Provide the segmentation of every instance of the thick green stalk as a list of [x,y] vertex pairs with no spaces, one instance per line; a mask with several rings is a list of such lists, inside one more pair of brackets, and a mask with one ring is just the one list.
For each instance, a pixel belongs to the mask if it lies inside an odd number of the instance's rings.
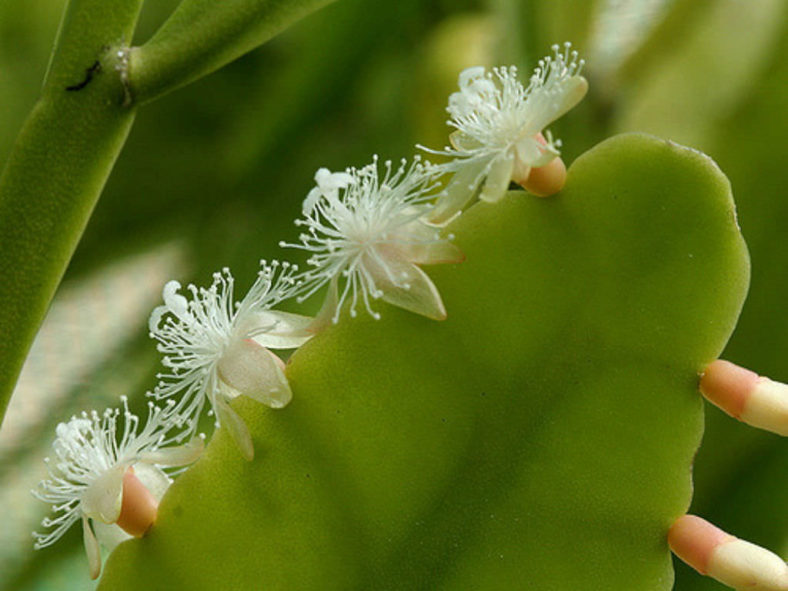
[[67,7],[43,92],[22,130],[0,179],[0,271],[3,282],[0,291],[0,417],[4,413],[24,359],[133,122],[136,106],[205,75],[263,43],[300,18],[332,0],[226,0],[219,3],[208,0],[184,0],[149,43],[133,50],[128,47],[143,0],[71,0]]
[[122,82],[125,70],[124,46],[130,40],[143,0],[71,0],[66,9],[53,56],[41,96],[23,127],[0,178],[0,339],[0,416],[4,412],[28,350],[129,131],[136,111],[124,105],[127,93]]
[[221,0],[183,0],[172,15],[148,42],[132,51],[130,65],[131,90],[135,101],[142,104],[210,73],[263,43],[299,19],[334,0]]

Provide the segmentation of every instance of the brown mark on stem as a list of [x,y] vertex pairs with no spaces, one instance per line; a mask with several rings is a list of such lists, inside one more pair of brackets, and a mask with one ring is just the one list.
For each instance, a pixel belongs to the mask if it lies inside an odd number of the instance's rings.
[[96,60],[90,67],[86,68],[85,72],[85,76],[83,80],[75,85],[68,86],[64,89],[67,91],[77,91],[81,90],[87,86],[91,81],[95,75],[101,71],[101,64],[99,60]]

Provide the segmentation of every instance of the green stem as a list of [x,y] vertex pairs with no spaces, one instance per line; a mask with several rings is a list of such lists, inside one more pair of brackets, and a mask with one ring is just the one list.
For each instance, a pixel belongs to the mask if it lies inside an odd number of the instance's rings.
[[0,290],[0,418],[4,413],[13,388],[33,339],[132,125],[137,104],[150,100],[213,71],[274,36],[296,20],[332,0],[184,0],[155,36],[145,46],[132,50],[128,48],[143,0],[71,0],[67,6],[41,98],[26,121],[0,179],[0,277],[4,278]]
[[148,42],[132,51],[130,66],[131,91],[136,102],[144,103],[210,73],[263,43],[299,19],[333,0],[203,0],[183,0],[172,15]]
[[0,415],[3,415],[25,357],[132,124],[135,110],[124,106],[126,92],[122,79],[125,71],[124,46],[131,38],[143,0],[71,0],[66,8],[42,95],[24,125],[0,178],[0,278]]

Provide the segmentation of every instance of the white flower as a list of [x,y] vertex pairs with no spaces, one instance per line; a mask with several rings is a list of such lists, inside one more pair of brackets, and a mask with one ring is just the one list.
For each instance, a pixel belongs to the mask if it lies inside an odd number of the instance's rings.
[[[92,578],[97,578],[101,567],[99,541],[110,550],[120,542],[134,535],[141,536],[153,522],[158,502],[172,481],[161,467],[181,467],[196,460],[203,448],[203,439],[198,437],[184,445],[166,447],[183,440],[188,432],[176,428],[183,422],[172,414],[171,404],[164,410],[149,403],[148,420],[138,433],[139,418],[129,411],[126,398],[122,396],[123,409],[107,409],[102,416],[94,411],[76,416],[57,426],[53,447],[55,462],[46,457],[49,475],[32,493],[41,500],[53,505],[54,517],[42,520],[42,527],[51,529],[45,533],[33,533],[36,549],[47,547],[62,537],[66,530],[81,518],[85,546]],[[122,429],[117,423],[122,415]]]
[[226,424],[245,457],[252,460],[253,450],[251,438],[243,421],[229,406],[228,401],[242,394],[273,408],[282,408],[291,400],[292,393],[284,372],[284,363],[268,349],[296,348],[311,338],[311,318],[285,312],[270,310],[273,306],[293,296],[300,287],[294,275],[297,268],[287,263],[261,261],[262,268],[255,283],[239,304],[234,303],[234,280],[228,269],[214,275],[212,286],[207,289],[188,285],[192,300],[177,293],[181,286],[177,281],[170,281],[163,289],[164,305],[153,310],[149,322],[150,336],[158,341],[158,349],[164,356],[162,363],[170,372],[157,375],[160,380],[152,394],[158,399],[180,397],[175,411],[186,416],[199,417],[206,400],[210,402],[218,426]]
[[434,167],[418,158],[408,167],[405,159],[395,171],[390,161],[384,162],[385,174],[379,179],[377,156],[372,163],[360,169],[351,168],[343,173],[331,173],[321,168],[315,176],[318,186],[309,193],[304,203],[304,218],[296,221],[296,225],[305,226],[307,231],[300,236],[300,245],[281,242],[280,246],[297,248],[313,253],[307,262],[314,268],[305,274],[303,300],[328,283],[329,293],[324,310],[337,322],[344,302],[350,299],[350,316],[356,316],[356,307],[360,298],[370,315],[379,319],[379,314],[371,309],[371,300],[380,298],[389,303],[434,319],[445,319],[446,312],[439,293],[430,279],[417,265],[456,262],[464,260],[461,251],[420,219],[432,209],[430,191],[435,188],[438,173]]
[[452,147],[439,152],[418,146],[432,153],[454,157],[454,161],[444,165],[445,170],[456,174],[441,194],[429,221],[436,224],[445,223],[460,211],[474,194],[482,179],[486,179],[479,198],[493,202],[499,200],[505,193],[511,180],[526,180],[531,168],[545,166],[559,154],[560,141],[554,141],[548,132],[546,141],[541,134],[543,129],[576,105],[585,95],[588,85],[580,74],[583,64],[575,51],[570,51],[570,43],[566,43],[562,54],[558,45],[553,45],[554,56],[541,59],[526,89],[519,83],[515,66],[495,68],[489,73],[482,67],[468,68],[459,75],[459,91],[450,96],[447,110],[452,117],[448,124],[457,129],[450,136]]

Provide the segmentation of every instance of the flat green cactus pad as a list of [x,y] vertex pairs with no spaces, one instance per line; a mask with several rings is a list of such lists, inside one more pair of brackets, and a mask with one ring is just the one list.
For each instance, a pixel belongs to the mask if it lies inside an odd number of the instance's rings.
[[277,590],[441,590],[660,591],[672,588],[673,576],[666,529],[690,505],[691,463],[703,429],[702,399],[697,391],[698,372],[719,354],[734,327],[749,281],[748,255],[737,226],[728,181],[709,157],[648,135],[624,135],[603,142],[573,163],[565,191],[548,200],[513,191],[500,204],[476,204],[450,227],[468,258],[463,264],[429,269],[446,302],[449,320],[437,323],[379,303],[382,320],[344,318],[295,353],[288,368],[295,399],[285,410],[274,411],[244,399],[235,405],[252,430],[257,458],[247,464],[222,429],[214,437],[204,457],[175,483],[163,501],[158,523],[146,538],[123,543],[108,560],[100,589]]

